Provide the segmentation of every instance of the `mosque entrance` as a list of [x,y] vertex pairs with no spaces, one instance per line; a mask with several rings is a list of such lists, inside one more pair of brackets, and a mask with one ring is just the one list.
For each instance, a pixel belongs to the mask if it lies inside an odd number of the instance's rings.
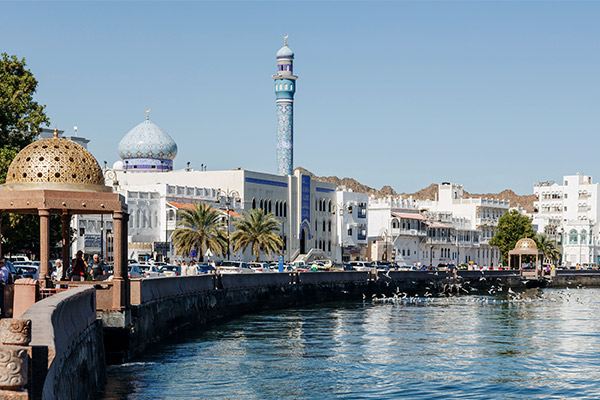
[[307,245],[306,240],[307,242],[307,235],[306,228],[304,228],[301,230],[300,239],[300,254],[305,254],[307,253],[306,249]]

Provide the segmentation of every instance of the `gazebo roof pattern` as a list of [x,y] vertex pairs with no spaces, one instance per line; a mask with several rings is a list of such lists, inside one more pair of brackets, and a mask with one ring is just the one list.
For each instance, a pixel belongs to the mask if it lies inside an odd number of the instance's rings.
[[127,133],[120,142],[118,146],[119,155],[123,159],[137,159],[141,158],[150,159],[173,160],[176,156],[177,152],[177,145],[167,132],[148,120],[146,120],[136,126]]
[[0,187],[5,190],[35,190],[39,189],[58,190],[112,191],[112,189],[105,186],[102,170],[93,155],[82,146],[68,139],[55,137],[42,139],[32,143],[21,150],[13,160],[7,171],[6,183]]

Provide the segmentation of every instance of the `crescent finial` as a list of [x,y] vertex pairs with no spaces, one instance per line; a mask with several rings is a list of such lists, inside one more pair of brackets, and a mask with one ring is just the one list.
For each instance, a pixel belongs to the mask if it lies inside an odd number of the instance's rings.
[[287,35],[283,37],[284,39],[284,46],[287,46],[287,38],[289,38],[289,35]]
[[149,109],[145,111],[147,115],[146,116],[146,120],[149,120],[149,113],[151,110],[151,108],[149,108]]

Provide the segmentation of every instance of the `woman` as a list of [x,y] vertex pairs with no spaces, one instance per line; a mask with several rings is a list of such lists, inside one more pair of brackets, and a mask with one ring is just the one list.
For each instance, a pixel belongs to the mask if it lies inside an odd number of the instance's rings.
[[84,281],[86,276],[87,268],[87,263],[83,259],[83,253],[80,249],[76,254],[76,258],[72,262],[72,276],[71,281]]

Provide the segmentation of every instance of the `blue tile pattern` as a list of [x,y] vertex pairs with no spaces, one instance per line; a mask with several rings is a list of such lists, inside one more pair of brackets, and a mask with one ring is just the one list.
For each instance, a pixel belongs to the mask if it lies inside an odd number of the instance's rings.
[[278,123],[277,130],[277,157],[278,173],[282,175],[292,175],[293,171],[293,103],[277,103],[277,110]]
[[155,124],[146,119],[145,121],[139,124],[127,133],[120,142],[118,148],[119,154],[122,159],[145,159],[172,160],[176,157],[177,151],[177,146],[174,140],[163,130]]

